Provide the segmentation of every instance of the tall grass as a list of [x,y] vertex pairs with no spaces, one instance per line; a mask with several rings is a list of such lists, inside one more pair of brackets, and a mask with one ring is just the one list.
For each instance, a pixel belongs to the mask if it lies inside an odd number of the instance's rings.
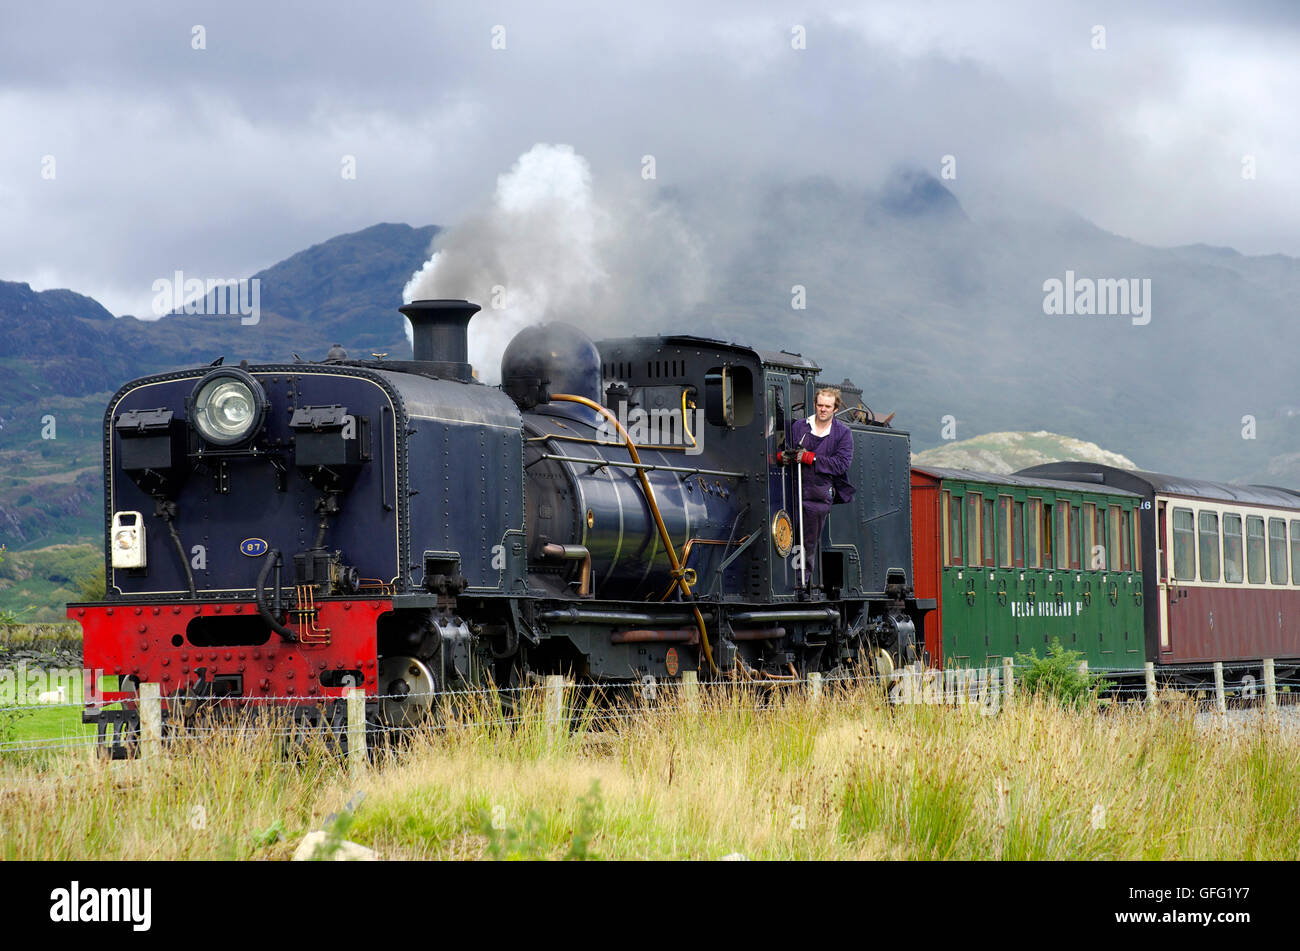
[[220,730],[172,744],[158,761],[108,763],[79,752],[30,761],[0,758],[0,858],[287,858],[300,838],[363,791],[346,836],[389,858],[479,859],[646,858],[852,859],[1298,858],[1300,850],[1300,736],[1269,723],[1245,731],[1206,729],[1178,712],[1067,710],[1030,700],[990,717],[976,707],[892,706],[870,687],[826,692],[816,703],[793,687],[764,692],[734,687],[702,693],[695,708],[676,695],[614,709],[587,694],[570,693],[565,711],[569,728],[554,725],[541,693],[523,692],[511,705],[489,696],[445,708],[437,725],[412,731],[355,777],[321,742],[286,750],[271,730]]

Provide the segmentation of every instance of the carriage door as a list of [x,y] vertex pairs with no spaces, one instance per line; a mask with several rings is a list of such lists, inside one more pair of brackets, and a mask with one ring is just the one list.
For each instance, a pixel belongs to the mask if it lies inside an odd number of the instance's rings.
[[798,573],[794,563],[795,548],[798,544],[801,510],[794,488],[792,468],[780,466],[779,455],[788,445],[792,418],[790,408],[791,385],[788,374],[768,371],[765,382],[767,418],[766,427],[766,444],[768,460],[768,528],[772,536],[771,583],[773,595],[791,593],[798,584]]
[[1165,501],[1157,501],[1157,529],[1156,533],[1157,549],[1156,553],[1157,565],[1159,614],[1158,619],[1159,628],[1158,632],[1159,650],[1163,652],[1172,650],[1169,631],[1169,613],[1170,597],[1177,597],[1177,586],[1171,579],[1170,553],[1172,549],[1172,537],[1171,530],[1167,523],[1166,506]]

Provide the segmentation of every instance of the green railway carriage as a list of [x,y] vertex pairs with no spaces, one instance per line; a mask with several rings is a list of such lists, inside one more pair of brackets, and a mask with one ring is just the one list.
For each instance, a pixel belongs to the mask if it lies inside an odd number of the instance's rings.
[[1138,530],[1142,498],[1134,493],[1108,486],[961,470],[926,467],[912,469],[914,553],[917,598],[936,598],[939,611],[927,621],[925,643],[932,666],[980,667],[999,664],[1002,658],[1033,651],[1042,656],[1054,637],[1067,649],[1080,652],[1093,670],[1140,672],[1145,660],[1142,566]]

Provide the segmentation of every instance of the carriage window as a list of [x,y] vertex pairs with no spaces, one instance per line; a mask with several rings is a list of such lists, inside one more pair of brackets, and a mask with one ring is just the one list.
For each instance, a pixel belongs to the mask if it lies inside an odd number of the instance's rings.
[[1125,571],[1132,570],[1131,558],[1133,531],[1133,511],[1125,509],[1122,515],[1122,527],[1120,541],[1120,570]]
[[1070,538],[1069,546],[1070,554],[1070,568],[1075,569],[1081,568],[1081,519],[1079,506],[1071,506],[1069,522]]
[[986,497],[983,501],[983,557],[985,566],[996,566],[996,529],[995,506],[994,500]]
[[1280,518],[1270,518],[1268,523],[1269,535],[1269,566],[1270,582],[1275,585],[1285,585],[1287,581],[1287,533],[1285,520]]
[[1049,569],[1053,567],[1053,506],[1045,504],[1041,521],[1042,529],[1042,557],[1041,566]]
[[1181,581],[1195,581],[1195,520],[1191,509],[1173,509],[1173,562],[1175,579]]
[[1085,568],[1094,569],[1104,567],[1104,562],[1100,565],[1095,562],[1095,555],[1096,547],[1100,544],[1098,520],[1099,518],[1095,503],[1084,503],[1082,515],[1083,523],[1083,556]]
[[1021,568],[1025,567],[1024,548],[1024,503],[1017,500],[1014,504],[1013,514],[1012,540],[1016,567]]
[[1000,567],[1008,568],[1012,566],[1011,554],[1012,518],[1011,514],[1012,500],[1010,496],[999,496],[998,533],[998,563]]
[[1199,512],[1199,545],[1200,577],[1201,581],[1214,582],[1219,581],[1219,558],[1220,546],[1218,516],[1216,512],[1203,511]]
[[1290,539],[1291,573],[1292,583],[1300,585],[1300,520],[1290,520]]
[[1248,516],[1246,520],[1246,544],[1248,580],[1252,584],[1265,584],[1266,572],[1266,565],[1264,519],[1258,516]]
[[1094,529],[1094,543],[1095,547],[1090,555],[1092,568],[1096,570],[1104,570],[1107,566],[1107,553],[1106,510],[1104,506],[1096,506],[1094,513],[1095,524]]
[[963,501],[961,497],[957,497],[952,500],[949,513],[949,535],[951,547],[951,559],[948,564],[955,566],[960,566],[964,563],[963,552],[962,510]]
[[1159,503],[1155,536],[1156,540],[1156,550],[1158,578],[1162,580],[1169,578],[1168,565],[1169,553],[1167,513],[1166,506],[1163,502]]
[[1055,508],[1056,536],[1056,556],[1055,567],[1059,569],[1069,569],[1069,553],[1070,549],[1069,540],[1070,506],[1063,502],[1058,502]]
[[1125,546],[1121,538],[1123,526],[1120,506],[1112,504],[1109,508],[1109,539],[1107,559],[1109,570],[1121,570],[1122,566],[1121,553]]
[[982,533],[981,522],[982,504],[982,496],[975,493],[968,493],[966,497],[967,511],[967,545],[968,563],[973,566],[981,566],[983,559],[981,549]]
[[1041,551],[1042,499],[1029,498],[1028,503],[1028,515],[1026,543],[1026,562],[1029,568],[1041,567]]
[[1223,569],[1224,581],[1230,583],[1241,583],[1244,579],[1242,520],[1241,515],[1223,514]]
[[943,490],[941,494],[941,511],[940,515],[941,535],[941,563],[944,567],[950,564],[950,550],[949,513],[951,500],[949,490]]
[[1132,514],[1133,540],[1133,570],[1140,573],[1142,569],[1141,552],[1141,516],[1139,511],[1135,510]]

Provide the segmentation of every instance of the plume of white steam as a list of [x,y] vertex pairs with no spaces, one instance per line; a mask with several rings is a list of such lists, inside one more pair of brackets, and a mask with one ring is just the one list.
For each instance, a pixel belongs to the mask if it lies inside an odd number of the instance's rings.
[[652,322],[665,319],[703,298],[705,272],[697,242],[669,207],[655,202],[651,186],[597,198],[589,164],[569,146],[538,144],[521,156],[509,172],[499,176],[491,206],[436,237],[430,258],[403,288],[403,300],[464,298],[484,306],[469,325],[469,357],[484,382],[498,380],[501,356],[512,336],[530,323],[558,320],[576,325],[594,337],[640,328],[645,334],[658,331]]

